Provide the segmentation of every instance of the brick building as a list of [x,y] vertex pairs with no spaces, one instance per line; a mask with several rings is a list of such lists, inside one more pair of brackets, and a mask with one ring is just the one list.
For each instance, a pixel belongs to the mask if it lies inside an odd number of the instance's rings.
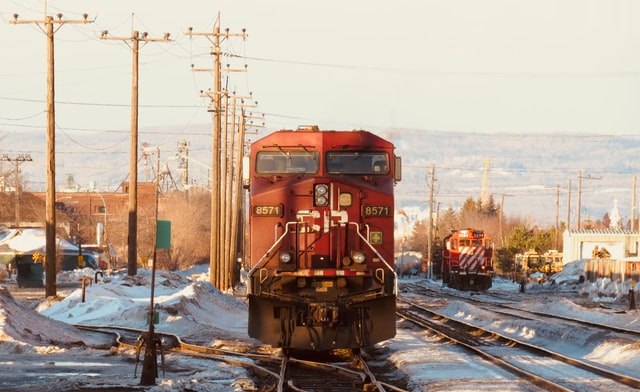
[[[121,192],[75,191],[68,191],[56,192],[55,200],[56,222],[59,234],[68,238],[75,243],[87,245],[100,246],[111,244],[116,252],[116,263],[120,266],[126,265],[128,238],[129,204],[129,182],[121,184]],[[153,237],[155,228],[156,188],[156,183],[139,183],[137,189],[138,244],[139,254],[144,254],[144,244],[148,244]],[[32,194],[42,201],[44,206],[46,193],[40,192]]]

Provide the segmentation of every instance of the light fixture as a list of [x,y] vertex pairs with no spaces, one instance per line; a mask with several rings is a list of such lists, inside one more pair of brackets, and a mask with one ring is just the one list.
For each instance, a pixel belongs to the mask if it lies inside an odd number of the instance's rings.
[[329,188],[327,184],[316,184],[314,188],[314,204],[321,207],[323,206],[327,206],[328,204],[328,196]]
[[361,251],[354,251],[352,254],[352,258],[356,264],[361,264],[365,263],[366,259],[366,255]]

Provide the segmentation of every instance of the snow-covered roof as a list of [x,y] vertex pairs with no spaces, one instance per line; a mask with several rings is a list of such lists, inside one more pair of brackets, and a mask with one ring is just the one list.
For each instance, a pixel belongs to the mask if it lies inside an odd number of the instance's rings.
[[[38,228],[21,228],[19,229],[10,229],[0,235],[0,251],[24,253],[37,252],[45,252],[46,248],[46,234],[45,230]],[[56,243],[57,249],[64,251],[79,252],[78,246],[62,238],[57,238]]]
[[623,229],[569,229],[568,232],[571,235],[585,235],[594,234],[603,235],[601,234],[610,235],[640,235],[640,232],[635,230]]

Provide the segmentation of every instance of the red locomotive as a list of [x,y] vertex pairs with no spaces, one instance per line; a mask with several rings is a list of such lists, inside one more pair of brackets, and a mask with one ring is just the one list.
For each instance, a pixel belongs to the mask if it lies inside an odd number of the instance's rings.
[[463,290],[485,290],[490,288],[492,284],[493,270],[492,258],[493,254],[493,244],[492,239],[485,235],[484,230],[468,229],[454,230],[443,239],[443,259],[442,263],[443,281],[447,286]]
[[335,349],[358,349],[394,337],[396,332],[395,317],[397,286],[393,255],[394,238],[394,187],[401,175],[401,159],[395,156],[393,144],[367,131],[321,131],[315,126],[277,131],[252,143],[245,183],[250,192],[250,270],[248,274],[249,335],[271,345],[288,349],[327,351]]

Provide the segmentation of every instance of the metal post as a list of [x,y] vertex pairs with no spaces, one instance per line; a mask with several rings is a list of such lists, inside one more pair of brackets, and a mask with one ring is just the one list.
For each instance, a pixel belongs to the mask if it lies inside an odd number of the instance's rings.
[[145,343],[145,352],[141,377],[141,385],[155,385],[155,379],[157,376],[157,357],[156,344],[157,340],[155,336],[154,327],[154,302],[155,276],[157,261],[157,241],[158,229],[157,225],[158,219],[159,173],[159,157],[160,151],[158,147],[155,195],[155,213],[153,247],[153,254],[151,278],[151,288],[149,312],[149,328]]

